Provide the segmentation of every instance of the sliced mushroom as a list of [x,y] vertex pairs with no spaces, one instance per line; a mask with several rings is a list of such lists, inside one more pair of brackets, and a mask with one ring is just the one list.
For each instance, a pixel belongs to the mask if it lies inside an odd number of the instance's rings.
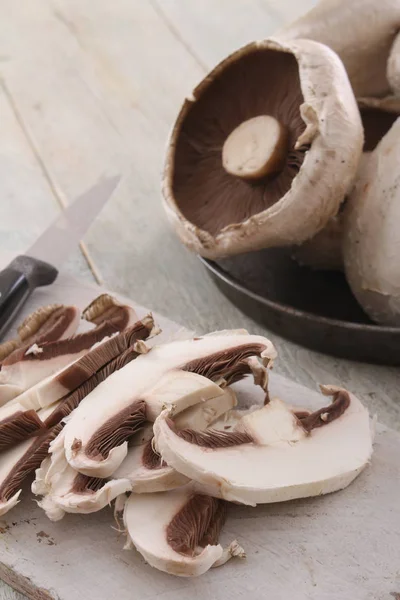
[[167,214],[181,240],[191,249],[204,256],[211,258],[274,246],[298,244],[314,236],[337,211],[354,178],[361,153],[363,138],[361,122],[350,84],[341,61],[329,48],[308,40],[285,42],[266,40],[249,44],[224,60],[194,90],[192,98],[185,101],[172,132],[166,158],[163,187],[164,202]]
[[223,564],[233,556],[244,557],[244,550],[234,541],[226,551],[217,541],[226,517],[226,504],[219,500],[194,493],[191,484],[168,492],[140,495],[132,494],[125,504],[123,517],[128,539],[126,548],[135,547],[150,565],[162,571],[182,577],[199,576],[212,567]]
[[97,308],[96,317],[97,326],[90,330],[72,337],[51,342],[35,343],[28,347],[25,346],[15,351],[3,361],[0,373],[0,405],[22,393],[40,381],[72,363],[89,351],[93,346],[108,337],[120,332],[130,325],[137,321],[137,317],[132,308],[121,305],[108,295],[106,301],[102,300]]
[[[80,359],[65,371],[77,367],[74,378],[75,383],[86,374],[87,379],[72,392],[63,397],[59,401],[53,402],[63,394],[57,392],[57,384],[62,387],[57,375],[53,380],[46,380],[19,396],[24,405],[19,402],[13,401],[0,408],[0,450],[12,446],[36,433],[41,429],[48,429],[59,423],[63,419],[70,414],[89,393],[110,375],[136,358],[143,350],[140,338],[148,335],[152,327],[152,319],[147,317],[124,332],[115,336]],[[35,410],[40,405],[53,407],[44,422],[39,417]],[[97,371],[90,378],[89,373],[106,360],[128,345],[127,349],[123,351]],[[26,408],[27,404],[35,408]]]
[[166,462],[177,470],[200,484],[200,489],[205,493],[228,500],[253,505],[281,501],[329,493],[346,487],[367,465],[372,453],[372,436],[368,412],[356,397],[341,388],[330,386],[321,388],[324,394],[333,396],[332,404],[312,413],[298,416],[281,400],[273,399],[260,409],[246,413],[232,430],[196,432],[190,429],[177,430],[169,416],[168,409],[164,410],[154,424],[154,431],[156,448]]
[[21,441],[27,439],[40,430],[45,428],[44,424],[34,409],[26,410],[20,403],[9,403],[0,408],[0,451],[12,446]]
[[[62,425],[57,426],[41,435],[34,437],[23,442],[9,450],[1,454],[0,465],[0,516],[6,513],[18,503],[21,492],[21,486],[24,480],[39,467],[42,461],[47,455],[49,446],[51,442],[58,434],[61,431]],[[46,415],[46,411],[41,411],[39,417],[43,420]]]
[[201,401],[223,394],[223,390],[211,382],[230,383],[242,379],[245,375],[253,373],[256,381],[265,388],[267,384],[267,375],[265,367],[271,364],[276,355],[275,349],[269,340],[261,336],[233,334],[208,336],[153,347],[148,353],[140,356],[134,361],[109,377],[87,396],[74,411],[65,428],[65,451],[68,462],[78,471],[91,476],[108,477],[118,468],[127,453],[127,440],[147,420],[153,422],[164,406],[174,405],[176,413]]
[[0,363],[14,351],[22,346],[29,346],[35,343],[51,342],[67,338],[73,335],[78,327],[79,323],[80,313],[76,307],[54,304],[41,307],[27,317],[18,328],[18,338],[0,344]]
[[[146,347],[140,342],[152,335],[154,328],[154,320],[149,314],[141,320],[128,327],[125,331],[104,340],[93,346],[91,350],[69,365],[52,375],[44,379],[15,398],[15,401],[29,409],[37,409],[45,407],[62,398],[64,399],[63,407],[67,407],[68,402],[72,406],[76,401],[77,397],[82,398],[81,393],[85,395],[99,383],[115,370],[121,368],[123,362],[127,362],[136,357],[138,353],[147,351]],[[69,399],[64,396],[69,395]]]
[[400,117],[371,154],[367,163],[361,172],[345,213],[344,236],[344,260],[346,276],[353,293],[367,314],[378,323],[395,326],[400,326],[400,292],[399,229],[398,225],[400,217],[400,176],[398,167],[400,159]]
[[356,96],[383,96],[391,93],[387,75],[387,66],[389,58],[396,36],[400,29],[400,6],[398,0],[382,0],[378,3],[374,0],[322,0],[306,14],[277,34],[278,39],[287,41],[299,38],[305,38],[326,44],[338,54],[344,63]]
[[[329,221],[326,227],[313,238],[294,250],[294,257],[299,263],[316,269],[333,270],[344,270],[343,257],[343,240],[344,216],[351,194],[345,198],[338,214]],[[356,176],[355,183],[360,175],[365,169],[370,154],[384,136],[388,132],[400,113],[400,98],[388,97],[383,99],[375,98],[359,98],[358,103],[363,125],[365,138],[363,153]]]
[[[131,489],[136,493],[143,493],[165,491],[181,486],[189,482],[188,478],[168,466],[154,450],[153,445],[152,425],[147,426],[150,435],[145,435],[143,443],[129,447],[127,456],[113,475],[113,479],[128,479],[131,484]],[[223,414],[232,409],[236,404],[236,396],[231,389],[227,388],[222,395],[197,404],[179,413],[174,420],[175,426],[179,429],[189,427],[198,431],[204,430]]]
[[66,513],[90,514],[98,511],[110,504],[113,500],[131,489],[131,482],[127,479],[115,479],[108,481],[101,479],[88,477],[78,473],[70,467],[66,460],[59,461],[56,473],[49,474],[51,465],[51,458],[46,456],[41,465],[36,471],[36,478],[32,485],[32,493],[44,496],[38,503],[50,520],[55,521],[61,520]]
[[103,294],[94,299],[84,310],[82,314],[82,317],[89,322],[93,323],[98,326],[109,321],[114,323],[118,331],[123,331],[138,320],[135,310],[131,306],[121,303],[114,297],[107,294]]

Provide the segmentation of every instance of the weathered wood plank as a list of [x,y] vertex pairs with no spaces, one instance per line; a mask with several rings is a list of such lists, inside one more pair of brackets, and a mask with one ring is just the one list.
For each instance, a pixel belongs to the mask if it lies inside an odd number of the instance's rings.
[[[0,88],[0,116],[2,137],[0,159],[0,254],[9,259],[16,255],[25,251],[57,215],[60,210],[60,206],[52,190],[48,179],[25,133],[16,107],[5,84],[1,81]],[[78,248],[72,254],[65,266],[65,271],[73,273],[88,280],[93,280],[93,276]]]
[[200,2],[187,2],[180,0],[150,0],[153,6],[175,34],[193,54],[205,69],[209,69],[229,54],[243,45],[249,42],[267,37],[282,25],[284,21],[282,14],[259,1],[237,0],[233,3],[229,0],[220,0],[216,3],[212,0],[204,0]]
[[268,11],[272,11],[279,16],[286,23],[293,21],[316,5],[319,0],[260,0],[260,1]]

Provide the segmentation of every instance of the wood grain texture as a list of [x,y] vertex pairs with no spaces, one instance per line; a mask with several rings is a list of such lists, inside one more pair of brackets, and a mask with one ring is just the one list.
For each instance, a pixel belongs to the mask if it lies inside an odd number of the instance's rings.
[[[9,259],[25,251],[58,214],[60,207],[52,192],[48,181],[20,122],[18,112],[4,82],[0,81],[0,117],[2,138],[0,160],[0,246],[2,255]],[[65,266],[65,271],[90,280],[92,276],[87,264],[77,248],[72,254]]]
[[[40,2],[0,0],[0,72],[5,88],[0,89],[2,136],[0,160],[0,252],[19,252],[31,243],[57,212],[58,206],[42,168],[41,161],[61,196],[71,198],[90,186],[102,173],[123,172],[125,180],[84,239],[107,286],[199,332],[230,327],[245,327],[254,332],[265,332],[262,327],[240,313],[215,287],[196,258],[182,247],[166,223],[160,200],[160,174],[167,135],[184,97],[214,64],[227,53],[249,40],[266,36],[315,4],[315,0],[222,0],[217,2],[180,0],[115,0],[44,0]],[[273,335],[280,357],[275,371],[315,390],[318,382],[344,384],[359,396],[383,423],[400,430],[400,392],[398,369],[356,364],[311,352]],[[70,259],[67,269],[89,281],[93,279],[79,252]],[[180,589],[179,598],[197,597],[195,583]],[[239,564],[236,597],[245,594],[240,579],[243,572]],[[0,600],[15,598],[0,582]],[[320,598],[318,594],[304,595],[300,586],[297,598]],[[355,590],[353,600],[368,598]],[[20,115],[25,127],[18,122],[12,102]],[[268,551],[271,559],[275,557],[272,545]],[[295,564],[302,557],[295,553]],[[152,581],[152,571],[145,580]],[[161,593],[163,585],[154,588]]]

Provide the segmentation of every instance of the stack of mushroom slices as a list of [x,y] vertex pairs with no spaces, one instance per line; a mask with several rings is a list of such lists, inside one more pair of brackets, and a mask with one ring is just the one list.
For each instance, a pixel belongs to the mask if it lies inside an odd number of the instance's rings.
[[[23,479],[36,469],[32,490],[40,506],[51,520],[59,520],[67,513],[90,513],[98,511],[115,500],[116,515],[122,512],[128,547],[134,546],[149,564],[163,571],[180,576],[197,576],[235,556],[244,557],[244,550],[235,539],[224,549],[218,542],[231,502],[252,506],[333,492],[349,485],[368,463],[372,453],[372,433],[368,411],[355,396],[340,387],[322,386],[322,393],[331,399],[314,413],[306,408],[307,393],[296,408],[268,395],[268,371],[276,357],[274,346],[267,338],[240,330],[216,332],[203,336],[150,346],[143,341],[153,330],[152,317],[146,317],[104,341],[75,362],[61,371],[69,377],[53,376],[40,392],[26,396],[27,407],[16,398],[2,408],[8,412],[0,426],[3,449],[0,471],[0,514],[4,514],[18,502]],[[251,386],[246,409],[239,406],[232,385],[246,377],[252,378],[264,402],[251,405]],[[75,389],[60,396],[67,381],[80,383]],[[82,384],[83,372],[91,364],[91,373]]]

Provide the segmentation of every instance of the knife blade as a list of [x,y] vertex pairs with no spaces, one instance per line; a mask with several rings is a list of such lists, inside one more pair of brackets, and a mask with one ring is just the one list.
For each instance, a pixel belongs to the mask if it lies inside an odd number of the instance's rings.
[[[4,269],[0,273],[0,337],[4,334],[20,309],[36,287],[52,284],[58,275],[58,270],[71,251],[79,242],[88,228],[115,190],[120,180],[120,176],[115,176],[102,179],[88,190],[76,198],[52,223],[39,237],[27,251],[25,255],[18,256]],[[50,258],[51,264],[47,262]]]

